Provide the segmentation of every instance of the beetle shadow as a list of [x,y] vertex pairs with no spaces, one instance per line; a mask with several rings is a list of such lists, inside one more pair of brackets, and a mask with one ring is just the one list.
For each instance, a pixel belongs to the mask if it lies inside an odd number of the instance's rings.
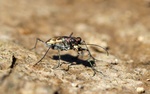
[[[68,62],[69,65],[69,63],[73,65],[77,65],[81,64],[85,66],[86,67],[92,67],[93,65],[94,67],[95,63],[94,61],[90,61],[92,65],[92,66],[90,64],[87,60],[85,60],[78,58],[75,56],[73,56],[69,54],[65,54],[63,55],[59,55],[61,56],[61,60]],[[52,59],[57,60],[59,60],[59,56],[55,56],[55,54]],[[73,63],[76,62],[75,64]]]

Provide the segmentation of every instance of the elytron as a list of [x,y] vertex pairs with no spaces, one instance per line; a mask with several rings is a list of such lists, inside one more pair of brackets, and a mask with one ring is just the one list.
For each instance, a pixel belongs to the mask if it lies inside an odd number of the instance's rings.
[[[106,52],[108,56],[109,55],[108,51],[104,48],[96,44],[86,44],[85,40],[84,42],[80,37],[75,37],[71,36],[74,34],[72,33],[68,36],[62,36],[54,37],[50,39],[45,42],[42,40],[38,38],[37,37],[36,42],[33,48],[34,49],[35,49],[38,41],[39,41],[45,44],[48,48],[47,50],[41,59],[35,64],[33,65],[35,66],[40,62],[41,62],[46,55],[50,49],[57,50],[58,52],[59,60],[57,64],[54,68],[57,68],[61,66],[61,61],[60,63],[61,58],[60,51],[74,50],[77,51],[78,54],[77,57],[81,54],[83,54],[83,51],[87,51],[88,52],[88,56],[89,56],[87,60],[89,63],[91,67],[94,72],[93,76],[97,73],[95,72],[100,72],[96,70],[93,65],[92,62],[98,61],[98,59],[95,59],[92,55],[87,45],[91,45],[103,48]],[[82,47],[84,44],[84,48]]]

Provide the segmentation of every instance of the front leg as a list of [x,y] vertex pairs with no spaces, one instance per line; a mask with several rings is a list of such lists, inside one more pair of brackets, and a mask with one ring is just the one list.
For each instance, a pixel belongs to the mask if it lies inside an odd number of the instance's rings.
[[[88,61],[94,73],[93,76],[95,76],[96,72],[97,72],[103,75],[104,77],[105,75],[100,71],[96,70],[93,64],[94,62],[94,65],[96,60],[98,60],[94,58],[88,48],[85,42],[84,43],[86,47],[87,48],[82,48],[82,50],[86,50],[88,53],[89,57],[87,61]],[[96,66],[96,65],[95,64],[95,66]]]
[[103,76],[107,76],[105,75],[100,71],[96,70],[92,63],[95,61],[89,60],[88,61],[94,73],[93,74],[94,77],[96,74],[97,73],[99,73],[103,75]]

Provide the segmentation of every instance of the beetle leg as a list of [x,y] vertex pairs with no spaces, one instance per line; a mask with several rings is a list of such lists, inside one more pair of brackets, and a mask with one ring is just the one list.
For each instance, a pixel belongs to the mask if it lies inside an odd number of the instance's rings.
[[103,75],[104,76],[105,76],[102,72],[95,69],[92,63],[94,61],[88,60],[89,63],[94,73],[93,74],[94,77],[96,73],[97,72]]
[[42,40],[38,38],[37,37],[35,44],[33,48],[31,48],[31,50],[36,48],[36,46],[38,42],[39,41],[45,44],[46,43]]
[[[92,63],[93,61],[94,63],[97,59],[94,58],[88,48],[85,42],[86,41],[82,41],[85,43],[86,49],[83,49],[89,52],[88,53],[89,57],[87,61],[88,61],[91,67],[94,72],[93,76],[95,76],[96,72],[97,72],[103,75],[104,76],[105,76],[102,72],[95,69]],[[89,59],[93,58],[92,59],[92,60]]]
[[48,48],[48,49],[40,60],[35,64],[33,65],[35,66],[40,62],[41,62],[48,52],[51,47]]

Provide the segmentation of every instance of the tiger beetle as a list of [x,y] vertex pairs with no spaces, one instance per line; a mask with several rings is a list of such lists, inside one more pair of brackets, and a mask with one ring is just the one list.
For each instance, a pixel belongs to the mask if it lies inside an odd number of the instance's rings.
[[[109,55],[108,51],[104,48],[101,46],[94,44],[86,44],[85,40],[84,42],[80,37],[75,37],[71,36],[73,35],[73,31],[69,36],[62,36],[54,37],[50,39],[45,42],[42,40],[38,38],[37,37],[36,42],[33,48],[31,49],[35,49],[38,41],[39,41],[45,44],[48,48],[47,50],[41,59],[35,64],[33,65],[35,66],[40,62],[41,62],[46,55],[50,49],[57,50],[58,52],[59,60],[57,64],[58,65],[53,68],[53,69],[57,68],[61,66],[61,64],[60,59],[61,61],[60,51],[74,50],[77,51],[78,55],[77,54],[77,59],[79,55],[84,53],[83,52],[83,51],[87,51],[88,52],[88,56],[89,56],[87,60],[89,63],[91,67],[94,72],[93,76],[97,73],[95,72],[100,72],[102,75],[102,72],[96,70],[93,65],[92,62],[99,61],[103,61],[101,60],[95,59],[92,55],[90,51],[87,46],[87,45],[91,45],[99,47],[105,50],[107,54],[108,55]],[[85,46],[83,49],[82,45],[86,45]],[[68,69],[69,71],[69,67],[68,65]]]

